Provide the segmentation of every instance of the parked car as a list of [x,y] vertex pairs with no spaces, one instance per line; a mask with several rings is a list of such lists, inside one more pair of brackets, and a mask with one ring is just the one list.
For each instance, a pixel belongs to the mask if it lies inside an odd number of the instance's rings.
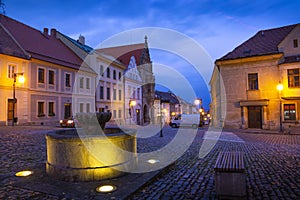
[[169,125],[174,128],[176,128],[180,126],[190,126],[195,129],[199,127],[200,123],[200,115],[198,114],[182,114],[174,117],[171,121]]
[[71,117],[69,118],[60,120],[60,126],[62,127],[66,127],[75,128],[76,123],[76,119],[75,119]]

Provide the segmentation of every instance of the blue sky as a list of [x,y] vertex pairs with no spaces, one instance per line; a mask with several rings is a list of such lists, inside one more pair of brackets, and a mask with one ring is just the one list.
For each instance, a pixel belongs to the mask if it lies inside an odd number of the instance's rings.
[[[55,28],[61,32],[77,39],[80,34],[85,36],[87,44],[94,47],[113,35],[131,29],[147,27],[158,27],[170,29],[177,31],[195,40],[208,54],[211,57],[212,63],[204,66],[212,72],[213,66],[213,62],[227,53],[246,40],[260,30],[283,26],[291,24],[300,23],[299,9],[300,5],[300,1],[273,0],[254,0],[250,1],[238,0],[230,0],[226,1],[216,0],[189,0],[181,1],[177,0],[163,1],[158,0],[138,1],[131,0],[127,1],[111,0],[107,1],[97,0],[67,0],[63,1],[59,0],[44,1],[28,0],[1,0],[4,2],[6,15],[40,30],[46,27],[51,28]],[[162,56],[158,51],[153,50],[151,54],[153,62],[170,66],[177,70],[189,79],[197,95],[204,99],[204,104],[209,104],[209,89],[206,85],[210,75],[209,73],[200,75],[195,72],[190,64],[183,59],[176,56],[167,54]],[[139,37],[132,38],[124,43],[144,42],[144,34]],[[151,37],[148,41],[151,49]]]

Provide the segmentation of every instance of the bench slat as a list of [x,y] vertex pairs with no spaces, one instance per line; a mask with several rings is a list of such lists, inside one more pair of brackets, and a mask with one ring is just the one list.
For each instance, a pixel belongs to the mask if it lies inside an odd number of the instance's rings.
[[229,172],[241,172],[245,170],[243,156],[244,155],[240,152],[220,152],[219,154],[214,168],[215,168],[216,171]]

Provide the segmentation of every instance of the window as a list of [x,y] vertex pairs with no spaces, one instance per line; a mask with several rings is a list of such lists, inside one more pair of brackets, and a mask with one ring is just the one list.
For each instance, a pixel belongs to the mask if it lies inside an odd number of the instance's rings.
[[84,112],[84,104],[82,103],[81,102],[79,106],[80,106],[79,112],[82,113]]
[[284,104],[284,120],[296,120],[296,108],[295,104]]
[[296,69],[291,69],[287,70],[288,76],[288,87],[300,87],[300,68]]
[[90,78],[86,78],[86,89],[90,89]]
[[100,65],[100,74],[102,77],[104,73],[104,69],[103,65]]
[[65,76],[65,86],[67,87],[71,87],[71,75],[68,73],[66,73]]
[[256,73],[252,73],[254,74],[248,74],[248,84],[249,90],[258,90],[258,74]]
[[116,110],[113,110],[113,118],[116,118]]
[[48,116],[55,116],[54,107],[54,102],[48,102]]
[[122,110],[118,110],[118,118],[121,118],[122,116]]
[[121,72],[119,72],[119,78],[118,76],[119,80],[121,80],[122,76]]
[[16,73],[17,69],[16,65],[12,64],[9,64],[8,67],[8,78],[14,78],[14,73]]
[[107,78],[110,78],[110,68],[108,67],[106,72],[107,74]]
[[41,68],[38,68],[38,83],[44,83],[45,81],[44,82],[45,78],[44,75],[45,77],[45,69]]
[[136,90],[137,89],[133,88],[133,97],[135,100],[136,96]]
[[113,79],[116,80],[116,70],[113,70]]
[[54,85],[54,71],[53,70],[49,70],[48,73],[48,84]]
[[128,86],[128,96],[131,97],[131,86]]
[[100,99],[104,99],[104,87],[102,86],[100,86]]
[[137,99],[140,99],[140,88],[137,88]]
[[84,87],[84,78],[82,76],[79,81],[79,86],[82,90]]
[[116,89],[113,89],[113,100],[116,100]]
[[107,100],[110,100],[110,88],[107,88]]
[[294,48],[298,48],[298,39],[294,39],[293,42],[293,46]]
[[86,104],[86,112],[89,113],[90,111],[90,104],[88,104],[90,103]]
[[44,102],[38,102],[38,117],[44,117],[45,116],[44,109]]
[[105,110],[105,108],[99,108],[99,112],[104,112]]
[[119,89],[119,101],[123,100],[122,99],[122,91],[123,90]]

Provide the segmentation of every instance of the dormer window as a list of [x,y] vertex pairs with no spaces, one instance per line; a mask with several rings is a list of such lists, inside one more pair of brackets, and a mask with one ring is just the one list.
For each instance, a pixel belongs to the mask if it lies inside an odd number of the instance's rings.
[[298,48],[298,39],[294,39],[293,42],[293,44],[294,48]]

